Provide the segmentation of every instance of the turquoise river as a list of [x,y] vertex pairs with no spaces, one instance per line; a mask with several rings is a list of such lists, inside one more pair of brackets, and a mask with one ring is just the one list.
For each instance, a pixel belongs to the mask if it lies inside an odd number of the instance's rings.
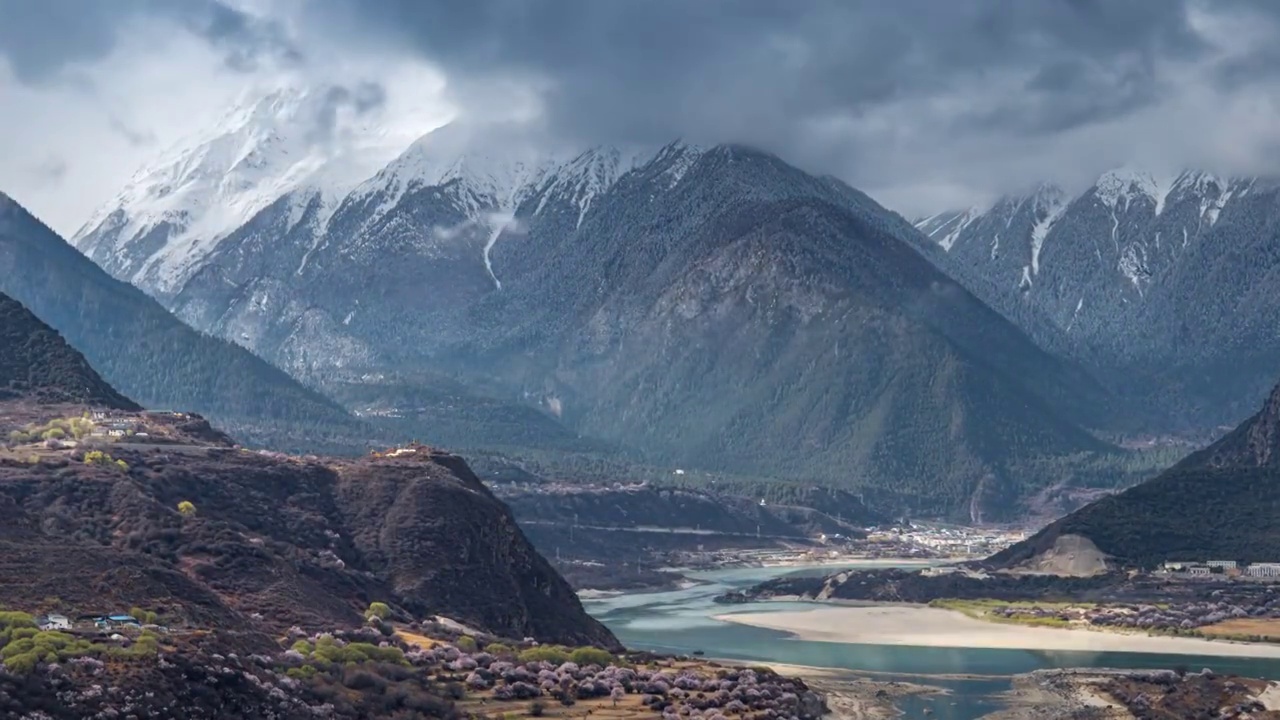
[[937,720],[973,720],[1000,707],[996,694],[1008,689],[1010,676],[1038,669],[1070,667],[1167,668],[1185,667],[1280,680],[1280,660],[1106,652],[1075,652],[912,647],[804,641],[783,632],[718,621],[712,617],[731,613],[791,610],[812,605],[776,602],[737,606],[716,605],[711,598],[730,589],[741,589],[771,577],[796,574],[825,574],[847,567],[869,567],[864,564],[815,568],[748,568],[689,574],[703,584],[676,591],[627,594],[583,601],[587,611],[607,625],[628,647],[688,654],[701,650],[706,656],[749,661],[774,662],[862,671],[880,679],[896,679],[944,687],[948,694],[906,699],[901,706],[908,718],[924,716],[926,707]]

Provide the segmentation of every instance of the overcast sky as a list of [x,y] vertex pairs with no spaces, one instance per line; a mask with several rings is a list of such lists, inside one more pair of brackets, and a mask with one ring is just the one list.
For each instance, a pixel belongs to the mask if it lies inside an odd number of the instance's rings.
[[336,84],[335,104],[355,107],[409,135],[449,118],[487,129],[484,143],[660,144],[679,137],[702,143],[733,141],[758,145],[810,171],[833,173],[908,216],[973,203],[1049,180],[1076,187],[1111,167],[1131,163],[1165,173],[1187,166],[1227,173],[1274,172],[1280,161],[1280,2],[1271,0],[250,0],[7,0],[0,4],[0,187],[66,234],[115,194],[139,166],[222,114],[242,94],[278,84]]

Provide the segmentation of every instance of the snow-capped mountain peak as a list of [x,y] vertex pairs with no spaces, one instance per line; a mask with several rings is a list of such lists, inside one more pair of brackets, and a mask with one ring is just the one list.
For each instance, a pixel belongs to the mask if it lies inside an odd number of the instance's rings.
[[[1185,330],[1181,323],[1189,311],[1178,289],[1207,275],[1201,264],[1218,257],[1238,275],[1263,278],[1266,252],[1243,255],[1236,247],[1260,247],[1274,238],[1257,228],[1269,227],[1280,183],[1271,178],[1227,178],[1198,170],[1163,176],[1127,165],[1102,174],[1092,186],[1073,196],[1045,188],[1021,200],[1003,200],[975,218],[970,213],[944,213],[916,224],[930,240],[949,249],[931,256],[1005,316],[1017,318],[1043,342],[1054,344],[1077,338],[1087,343],[1112,344],[1117,327],[1138,334],[1150,332],[1152,322],[1144,313],[1169,312],[1176,322],[1169,338]],[[1225,288],[1209,301],[1234,296]],[[1235,257],[1250,257],[1241,266]]]
[[707,151],[704,147],[688,144],[682,141],[675,141],[662,148],[654,159],[655,163],[667,165],[662,174],[668,189],[673,188],[680,183],[688,171]]
[[1126,210],[1132,202],[1140,198],[1146,198],[1154,204],[1156,216],[1162,212],[1167,197],[1173,186],[1173,181],[1159,180],[1151,173],[1128,165],[1102,173],[1094,187],[1097,200],[1112,210]]
[[562,156],[525,151],[517,151],[501,155],[484,152],[469,152],[457,143],[454,136],[459,132],[449,125],[421,136],[375,175],[359,185],[351,194],[353,199],[377,198],[379,203],[367,220],[374,223],[398,205],[404,196],[419,188],[454,185],[454,192],[468,207],[468,214],[478,213],[485,204],[488,210],[510,211],[531,194],[562,161]]
[[944,212],[918,219],[913,223],[917,228],[946,251],[950,251],[961,234],[967,227],[980,218],[990,209],[986,206],[976,205],[964,210]]
[[139,170],[121,192],[101,208],[75,235],[72,243],[112,273],[159,294],[175,290],[192,269],[227,235],[280,197],[298,190],[308,197],[319,195],[328,208],[397,153],[398,137],[381,131],[376,118],[341,100],[343,89],[323,87],[286,87],[264,94],[249,92],[213,126],[195,134],[166,151],[155,162]]
[[594,199],[610,189],[620,176],[644,164],[653,157],[653,152],[637,149],[622,150],[618,148],[600,146],[588,150],[561,165],[545,177],[543,185],[539,188],[540,200],[534,211],[535,215],[541,213],[552,198],[561,198],[576,205],[578,212],[575,228],[580,226]]

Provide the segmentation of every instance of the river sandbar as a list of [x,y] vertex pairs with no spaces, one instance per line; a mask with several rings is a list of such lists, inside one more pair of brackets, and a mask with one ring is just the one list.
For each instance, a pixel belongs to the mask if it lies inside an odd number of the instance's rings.
[[1280,645],[1218,641],[1078,629],[1059,629],[982,621],[954,611],[924,606],[825,606],[810,610],[727,614],[715,616],[717,620],[788,632],[803,640],[858,644],[933,647],[1144,653],[1267,658],[1280,658]]

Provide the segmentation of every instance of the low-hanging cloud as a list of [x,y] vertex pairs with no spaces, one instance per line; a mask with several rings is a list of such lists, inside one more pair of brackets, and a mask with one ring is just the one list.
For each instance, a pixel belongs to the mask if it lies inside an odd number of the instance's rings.
[[[166,2],[162,0],[46,0],[40,3],[0,3],[0,52],[17,80],[31,87],[57,82],[70,69],[111,56],[124,28],[144,23],[176,27],[205,43],[229,71],[246,75],[318,68],[345,59],[378,56],[389,67],[400,61],[426,63],[442,72],[458,122],[492,126],[492,132],[476,133],[490,152],[503,143],[658,145],[679,137],[701,143],[744,142],[765,148],[812,171],[833,173],[907,213],[935,210],[1052,180],[1071,185],[1119,164],[1193,166],[1221,172],[1264,173],[1279,165],[1280,129],[1271,121],[1280,105],[1280,3],[1264,0],[794,0],[262,0]],[[386,100],[372,81],[361,97],[334,98],[355,107]]]

